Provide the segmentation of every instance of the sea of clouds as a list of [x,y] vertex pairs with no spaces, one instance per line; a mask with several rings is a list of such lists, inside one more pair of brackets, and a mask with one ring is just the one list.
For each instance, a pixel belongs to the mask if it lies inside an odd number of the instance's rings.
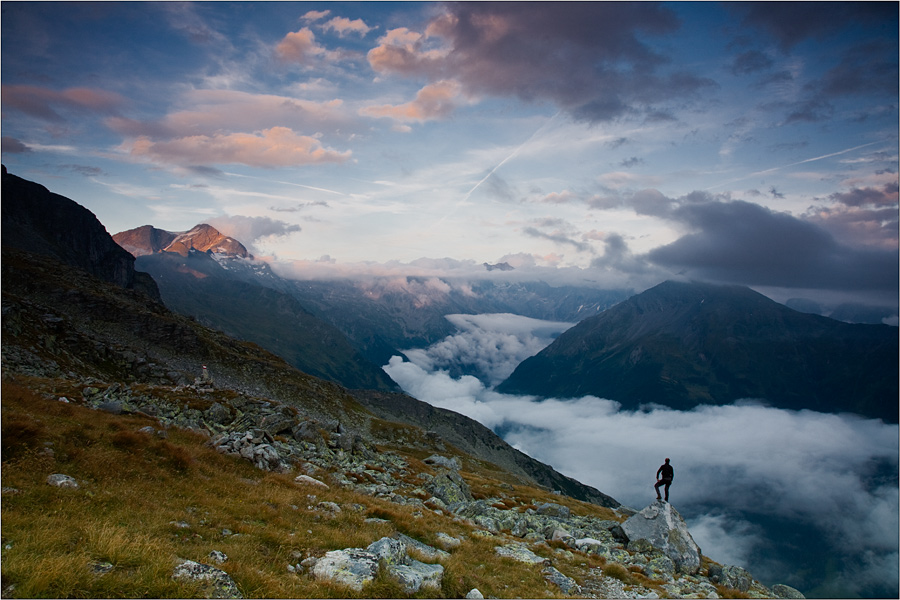
[[[686,412],[653,405],[636,412],[622,411],[618,403],[602,398],[544,399],[495,393],[492,387],[507,377],[518,363],[542,349],[570,324],[548,322],[511,315],[449,315],[459,331],[429,348],[404,352],[408,360],[396,356],[383,368],[406,392],[419,400],[469,416],[494,430],[517,449],[639,510],[655,499],[653,486],[656,470],[668,456],[676,470],[669,500],[686,517],[692,534],[705,555],[721,563],[743,566],[766,584],[787,583],[813,596],[894,596],[898,590],[898,502],[898,426],[856,416],[780,410],[749,399],[727,406],[701,406]],[[451,375],[452,367],[462,365],[475,375]]]

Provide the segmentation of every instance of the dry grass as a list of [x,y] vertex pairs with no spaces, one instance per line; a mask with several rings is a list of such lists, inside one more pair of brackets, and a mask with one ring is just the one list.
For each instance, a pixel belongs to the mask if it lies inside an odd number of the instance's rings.
[[[3,486],[18,491],[4,494],[2,503],[3,539],[2,584],[5,597],[203,597],[203,588],[170,579],[179,558],[208,563],[211,550],[223,551],[230,559],[220,567],[231,575],[245,597],[409,597],[394,581],[384,575],[360,592],[288,572],[287,566],[334,549],[363,546],[398,531],[437,547],[439,531],[464,540],[445,562],[443,588],[416,594],[421,597],[461,597],[476,587],[487,597],[558,597],[560,591],[543,580],[540,569],[497,556],[493,548],[503,540],[473,536],[471,527],[426,508],[400,505],[333,486],[329,489],[295,484],[291,474],[270,474],[255,469],[249,462],[219,454],[207,446],[204,435],[170,428],[166,440],[137,430],[156,421],[141,415],[115,415],[57,401],[59,396],[77,398],[81,393],[62,381],[16,379],[2,381]],[[605,510],[525,486],[518,486],[465,472],[466,477],[486,495],[506,498],[504,505],[511,510],[523,510],[525,501],[556,501],[583,515]],[[542,552],[559,564],[598,566],[598,561],[579,554],[569,562],[547,545]],[[51,473],[65,473],[80,482],[78,490],[55,488],[45,482]],[[431,470],[418,456],[408,456],[412,473]],[[333,515],[316,507],[321,500],[337,503],[343,510]],[[367,517],[387,519],[390,523],[365,523]]]

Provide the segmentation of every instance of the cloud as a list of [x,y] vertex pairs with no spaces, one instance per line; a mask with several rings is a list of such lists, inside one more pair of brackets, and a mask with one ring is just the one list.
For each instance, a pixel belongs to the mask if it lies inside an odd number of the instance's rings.
[[825,39],[852,25],[861,24],[895,23],[897,19],[896,7],[889,4],[874,2],[847,3],[841,2],[808,3],[804,2],[787,2],[768,4],[752,3],[733,3],[725,6],[742,15],[744,24],[762,29],[778,41],[783,50],[788,50],[804,40],[811,38]]
[[225,235],[235,238],[244,244],[256,255],[255,244],[261,238],[272,236],[285,236],[301,230],[300,226],[272,219],[268,217],[226,216],[207,220],[206,223],[212,226]]
[[327,163],[338,163],[349,160],[351,151],[341,152],[324,147],[317,138],[297,134],[287,127],[273,127],[254,134],[240,133],[190,136],[164,141],[153,141],[145,135],[122,147],[132,155],[165,163],[202,165],[217,164],[242,164],[255,167],[270,168]]
[[[404,28],[390,31],[368,55],[371,67],[380,73],[427,77],[434,81],[450,78],[457,79],[472,95],[516,96],[525,101],[551,101],[577,118],[592,121],[605,121],[634,112],[652,114],[668,99],[686,98],[715,84],[684,71],[670,70],[665,57],[652,50],[641,38],[671,33],[678,28],[678,21],[670,10],[657,4],[597,3],[571,3],[562,8],[546,3],[460,3],[450,5],[420,33]],[[665,101],[658,93],[658,89],[667,89]]]
[[593,252],[593,248],[590,244],[574,239],[564,232],[557,229],[549,233],[544,232],[535,227],[525,227],[522,231],[526,236],[539,239],[544,239],[560,245],[567,245],[571,246],[580,252]]
[[459,330],[458,334],[450,336],[424,350],[418,349],[407,350],[403,352],[411,362],[426,371],[444,370],[465,372],[474,370],[491,385],[495,385],[508,378],[517,365],[546,347],[556,336],[571,327],[574,323],[544,321],[512,314],[498,314],[469,315],[453,314],[444,316]]
[[[822,583],[820,573],[805,576],[798,564],[806,552],[818,552],[816,559],[832,561],[839,573],[830,583],[843,593],[890,589],[898,585],[896,562],[875,557],[896,557],[898,521],[898,426],[852,416],[775,409],[748,402],[730,406],[702,406],[683,412],[653,406],[637,412],[623,412],[615,401],[592,397],[544,400],[499,394],[471,374],[454,378],[442,366],[458,361],[501,365],[503,357],[487,357],[482,350],[505,334],[529,340],[529,330],[512,328],[497,315],[465,316],[456,334],[413,355],[414,363],[395,357],[383,369],[408,393],[430,404],[462,413],[503,434],[505,440],[543,462],[638,509],[654,500],[653,475],[664,457],[671,457],[677,473],[670,497],[680,512],[687,516],[691,532],[705,554],[715,560],[746,567],[758,577],[810,589]],[[495,345],[495,352],[519,351],[515,344]],[[789,530],[808,534],[789,538]],[[807,548],[795,548],[794,543],[807,544]]]
[[146,136],[155,139],[165,139],[199,135],[211,136],[228,132],[257,131],[274,127],[287,127],[297,131],[304,130],[320,132],[351,128],[351,123],[340,99],[317,102],[273,94],[260,94],[231,90],[218,90],[203,89],[189,91],[178,98],[178,104],[187,107],[167,114],[157,121],[138,121],[116,117],[107,120],[107,126],[126,137]]
[[315,38],[315,34],[308,28],[304,27],[297,31],[288,33],[275,47],[275,52],[282,60],[304,64],[308,62],[315,57],[321,56],[326,52],[325,48],[316,43]]
[[811,222],[800,220],[786,213],[778,213],[762,206],[742,201],[723,202],[710,201],[694,204],[685,204],[672,211],[671,218],[696,230],[671,243],[651,250],[646,257],[651,263],[695,277],[716,281],[754,285],[813,288],[817,289],[896,290],[898,283],[898,258],[896,252],[865,248],[854,248],[840,244],[825,230]]
[[39,86],[14,84],[2,86],[2,102],[5,110],[14,109],[39,119],[52,122],[61,122],[66,120],[60,112],[70,111],[102,114],[113,114],[126,103],[125,99],[117,93],[95,88],[75,87],[59,91]]
[[16,138],[8,136],[3,136],[0,140],[0,150],[4,153],[14,154],[30,152],[31,148]]
[[326,30],[333,30],[342,36],[348,33],[354,33],[364,37],[372,29],[361,19],[350,20],[344,17],[334,17],[322,26]]
[[360,110],[360,114],[373,117],[387,117],[403,122],[413,121],[422,122],[433,120],[445,119],[451,115],[459,105],[465,103],[461,93],[461,87],[457,82],[445,80],[427,85],[418,91],[415,100],[401,105],[386,105],[365,107]]

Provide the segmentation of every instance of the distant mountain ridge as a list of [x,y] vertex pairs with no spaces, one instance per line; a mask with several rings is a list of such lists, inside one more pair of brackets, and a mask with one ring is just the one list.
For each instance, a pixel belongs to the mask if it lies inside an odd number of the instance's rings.
[[701,404],[729,404],[740,399],[759,399],[779,408],[816,410],[822,412],[851,412],[896,423],[898,419],[898,329],[884,325],[848,324],[823,317],[799,313],[745,287],[668,281],[639,294],[568,330],[537,355],[522,362],[505,382],[498,386],[497,391],[551,397],[574,397],[593,395],[621,402],[626,410],[653,403],[685,411]]
[[203,252],[210,251],[217,254],[234,257],[253,258],[242,243],[221,233],[209,224],[199,224],[189,231],[181,233],[170,232],[147,225],[113,235],[113,239],[136,258],[161,252],[172,252],[186,257],[192,249]]

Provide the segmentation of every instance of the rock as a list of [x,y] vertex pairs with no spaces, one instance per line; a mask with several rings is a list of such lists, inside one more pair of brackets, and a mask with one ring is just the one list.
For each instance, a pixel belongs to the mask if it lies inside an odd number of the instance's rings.
[[442,500],[445,504],[450,505],[459,502],[472,502],[472,498],[471,491],[468,485],[456,471],[445,470],[436,475],[429,485],[429,489],[430,493]]
[[187,560],[179,564],[173,573],[172,578],[178,580],[203,582],[207,584],[205,598],[239,599],[243,597],[236,584],[228,573],[209,565]]
[[203,415],[206,420],[212,423],[219,424],[223,424],[228,423],[231,419],[231,413],[229,409],[216,401],[211,407],[204,411]]
[[395,564],[389,565],[387,569],[390,576],[399,581],[404,587],[406,592],[411,594],[416,593],[423,588],[440,589],[444,571],[444,567],[439,564],[428,564],[418,561],[409,559],[409,564]]
[[537,506],[537,510],[538,514],[543,515],[557,517],[565,519],[570,517],[570,508],[553,503],[543,503]]
[[47,483],[52,486],[69,489],[78,489],[79,486],[75,479],[65,474],[51,474],[47,479]]
[[793,599],[802,599],[806,597],[803,594],[794,588],[783,584],[774,584],[771,589],[776,598]]
[[398,539],[388,537],[384,537],[368,546],[366,550],[374,555],[381,561],[388,565],[396,565],[403,564],[406,559],[406,552],[407,548],[405,543]]
[[413,538],[398,532],[395,537],[404,544],[407,550],[412,550],[419,553],[425,560],[442,560],[450,557],[449,553],[431,546]]
[[580,589],[575,580],[565,575],[552,566],[547,566],[543,568],[541,572],[545,580],[556,585],[564,593],[568,595],[576,594],[580,594]]
[[302,474],[294,478],[294,482],[301,485],[312,485],[322,487],[327,489],[329,486],[323,482],[310,476]]
[[621,527],[630,540],[646,539],[670,558],[675,564],[677,570],[682,573],[695,574],[700,570],[700,550],[692,538],[683,519],[671,505],[665,502],[657,501],[628,519]]
[[484,598],[483,594],[476,588],[474,588],[468,592],[465,597],[468,600],[483,600]]
[[718,575],[719,583],[726,586],[743,592],[747,592],[753,583],[753,579],[749,572],[742,568],[737,566],[729,566],[722,566],[721,573]]
[[358,548],[348,548],[350,549],[329,551],[315,563],[312,569],[313,577],[319,580],[329,580],[349,587],[356,591],[361,591],[364,585],[371,582],[376,578],[379,567],[378,559],[374,554]]
[[509,545],[499,546],[495,548],[495,553],[501,556],[507,557],[520,562],[532,564],[543,564],[547,560],[537,555],[529,549],[523,544],[514,543]]
[[451,550],[456,548],[461,545],[461,540],[439,531],[436,535],[438,541],[437,543],[445,550]]
[[457,457],[449,458],[440,455],[434,454],[424,460],[426,464],[436,465],[453,471],[458,471],[461,467],[461,462]]
[[227,555],[222,552],[217,550],[210,551],[209,557],[211,561],[217,564],[224,564],[228,559]]

